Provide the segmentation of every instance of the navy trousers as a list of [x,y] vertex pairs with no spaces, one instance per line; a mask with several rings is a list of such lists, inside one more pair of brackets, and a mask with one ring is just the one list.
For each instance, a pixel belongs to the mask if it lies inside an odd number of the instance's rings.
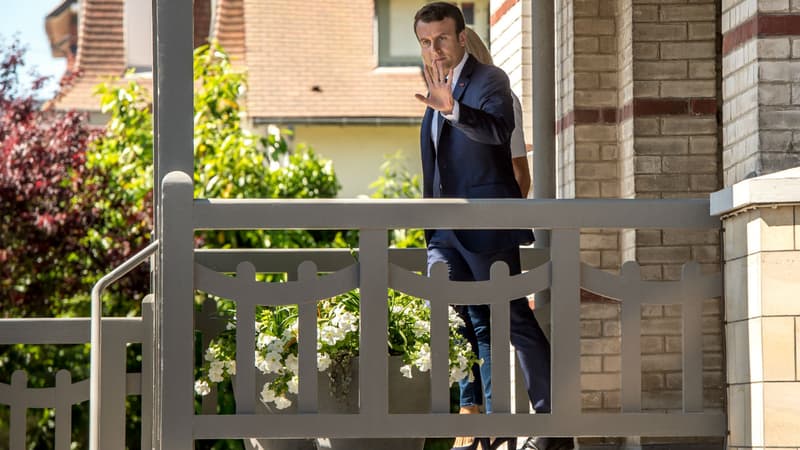
[[[530,400],[537,413],[550,413],[550,346],[525,298],[510,301],[510,337],[516,351]],[[434,263],[443,262],[447,264],[450,279],[454,281],[479,281],[488,280],[492,263],[496,261],[505,261],[512,275],[520,274],[521,268],[518,247],[487,253],[476,253],[465,250],[451,230],[436,230],[428,242],[428,273]],[[456,305],[456,309],[467,324],[462,331],[484,363],[475,372],[475,382],[469,382],[467,377],[459,382],[461,407],[483,404],[481,397],[485,396],[485,411],[491,413],[491,374],[490,309],[488,305]]]

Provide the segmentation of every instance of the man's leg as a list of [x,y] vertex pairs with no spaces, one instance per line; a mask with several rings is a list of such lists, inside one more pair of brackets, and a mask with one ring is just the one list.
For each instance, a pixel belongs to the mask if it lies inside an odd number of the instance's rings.
[[[529,397],[536,411],[542,413],[550,411],[550,345],[529,307],[526,299],[518,299],[512,301],[510,305],[510,328],[511,342],[514,346],[520,359],[520,367],[528,389]],[[467,262],[476,280],[488,280],[490,276],[490,269],[492,264],[497,261],[504,261],[508,266],[510,275],[518,275],[521,271],[519,251],[516,247],[488,254],[481,254],[471,253],[459,245],[458,250]],[[476,335],[479,327],[485,325],[487,336],[486,340],[488,344],[489,322],[489,307],[484,305],[485,313],[477,313],[477,322],[473,318],[473,324],[476,328]],[[490,385],[492,380],[484,381],[484,386]],[[489,395],[487,395],[487,406],[490,405]],[[482,339],[479,337],[479,347]]]
[[551,409],[550,394],[551,381],[550,362],[550,345],[528,304],[527,299],[512,300],[510,307],[511,327],[511,341],[515,348],[520,364],[520,368],[526,383],[528,394],[535,411],[539,413],[549,413]]

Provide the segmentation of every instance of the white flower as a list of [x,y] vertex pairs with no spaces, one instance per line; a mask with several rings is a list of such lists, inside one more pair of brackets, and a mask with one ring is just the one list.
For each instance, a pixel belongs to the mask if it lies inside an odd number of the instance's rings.
[[206,350],[204,358],[207,361],[211,362],[216,360],[216,356],[214,351],[211,346]]
[[285,364],[288,370],[294,373],[297,373],[298,369],[298,360],[297,356],[291,354],[285,358]]
[[288,390],[289,392],[293,394],[297,394],[298,392],[298,387],[299,381],[298,376],[294,376],[287,382]]
[[357,316],[352,313],[348,311],[343,311],[336,316],[333,321],[345,335],[348,332],[353,332],[358,330],[357,320],[358,322]]
[[430,370],[430,348],[427,343],[422,345],[419,351],[418,356],[414,363],[422,373]]
[[464,327],[465,325],[464,321],[452,307],[449,307],[448,315],[450,326],[459,327]]
[[209,394],[211,390],[209,384],[204,380],[197,380],[194,385],[194,389],[196,393],[202,396],[208,395]]
[[269,384],[270,383],[265,383],[260,394],[262,402],[267,403],[274,401],[276,397],[275,392],[270,389]]
[[420,320],[416,320],[414,324],[414,333],[418,336],[430,333],[430,324],[428,321]]
[[236,363],[235,359],[230,361],[226,361],[225,364],[226,371],[231,375],[235,375],[236,373]]
[[284,340],[288,340],[292,338],[297,335],[298,326],[298,322],[293,322],[290,326],[283,331],[283,336]]
[[281,355],[276,352],[269,352],[265,357],[266,373],[275,373],[279,371],[282,367],[281,360]]
[[412,367],[409,365],[405,365],[400,368],[401,373],[404,377],[408,378],[412,378]]
[[328,345],[333,345],[337,342],[336,335],[337,329],[329,325],[325,325],[320,331],[319,340]]
[[277,409],[281,410],[289,407],[292,403],[290,400],[283,396],[279,397],[276,397],[274,400],[275,405]]
[[326,370],[330,366],[331,362],[331,360],[328,354],[322,353],[318,353],[317,359],[318,371],[322,372]]
[[282,352],[287,342],[279,338],[273,337],[267,345],[267,352],[276,352],[278,353]]
[[216,383],[223,381],[223,371],[221,367],[221,366],[216,368],[212,366],[209,370],[208,375],[210,381]]
[[276,337],[268,334],[263,333],[259,333],[258,336],[256,346],[257,344],[257,348],[262,349],[266,348],[273,342],[278,339]]
[[262,355],[257,351],[255,353],[255,367],[260,370],[263,374],[265,374],[269,373],[268,371],[268,367],[266,361]]

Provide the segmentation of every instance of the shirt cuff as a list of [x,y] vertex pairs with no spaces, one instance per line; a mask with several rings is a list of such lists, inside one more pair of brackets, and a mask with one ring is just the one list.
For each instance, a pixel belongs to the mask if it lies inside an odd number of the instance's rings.
[[443,118],[453,123],[458,123],[459,119],[459,104],[458,102],[454,102],[453,109],[451,113],[452,114],[442,114]]

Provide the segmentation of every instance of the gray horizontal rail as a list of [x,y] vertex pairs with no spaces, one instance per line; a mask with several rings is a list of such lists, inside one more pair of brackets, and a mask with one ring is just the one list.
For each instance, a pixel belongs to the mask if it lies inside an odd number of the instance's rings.
[[606,228],[652,228],[707,229],[720,227],[719,217],[709,216],[709,199],[559,199],[555,200],[505,199],[396,199],[392,200],[324,199],[311,200],[223,199],[195,199],[193,211],[193,228],[198,229],[388,229],[413,228],[442,229]]
[[193,435],[195,439],[228,438],[292,438],[315,437],[353,438],[407,437],[408,430],[413,430],[415,437],[445,437],[475,434],[475,430],[490,430],[494,434],[502,436],[528,436],[535,435],[558,436],[573,436],[578,429],[581,436],[724,436],[726,432],[726,416],[721,412],[706,412],[701,414],[683,413],[665,414],[661,413],[583,414],[575,416],[565,416],[554,414],[507,414],[495,413],[488,415],[433,414],[405,415],[334,414],[304,415],[198,415],[193,418]]
[[[0,345],[23,344],[29,345],[42,344],[85,344],[90,342],[90,318],[15,318],[13,319],[0,319]],[[141,317],[106,317],[101,320],[103,328],[113,327],[120,336],[129,342],[141,342],[143,337],[142,321]]]
[[[339,248],[321,249],[195,249],[195,262],[215,271],[231,273],[236,272],[237,265],[243,261],[251,262],[259,273],[284,273],[293,268],[297,268],[303,261],[313,261],[320,272],[332,272],[346,267],[354,263],[354,259],[350,249]],[[427,254],[425,248],[389,248],[389,263],[414,271],[425,271],[427,266]],[[522,269],[526,270],[534,268],[548,261],[549,257],[549,249],[526,247],[520,247],[520,253]],[[357,255],[358,249],[352,251]]]

